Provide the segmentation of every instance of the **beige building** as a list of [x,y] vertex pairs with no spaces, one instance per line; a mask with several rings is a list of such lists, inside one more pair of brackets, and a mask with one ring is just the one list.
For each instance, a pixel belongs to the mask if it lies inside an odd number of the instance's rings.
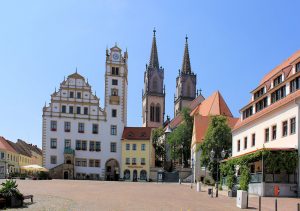
[[122,139],[122,159],[121,176],[124,180],[135,181],[148,181],[150,174],[150,167],[154,167],[155,157],[155,152],[154,148],[152,144],[152,128],[146,127],[125,127],[123,132]]
[[[300,135],[299,131],[300,109],[300,51],[297,51],[286,60],[280,64],[263,77],[259,84],[251,93],[251,99],[249,103],[243,107],[240,111],[241,116],[233,131],[232,152],[232,157],[235,158],[251,154],[263,149],[273,152],[278,151],[299,151],[299,145]],[[267,171],[268,166],[263,165],[262,158],[251,164],[251,181],[248,192],[264,196],[274,196],[274,187],[280,188],[279,196],[295,196],[299,190],[299,176],[299,172],[299,167],[295,169],[293,174],[287,173],[282,168],[280,172],[271,173]]]

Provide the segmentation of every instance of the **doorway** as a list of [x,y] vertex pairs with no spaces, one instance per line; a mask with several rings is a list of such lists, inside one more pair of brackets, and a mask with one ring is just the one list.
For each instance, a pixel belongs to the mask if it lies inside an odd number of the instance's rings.
[[70,172],[66,171],[64,173],[64,179],[69,179],[69,173]]

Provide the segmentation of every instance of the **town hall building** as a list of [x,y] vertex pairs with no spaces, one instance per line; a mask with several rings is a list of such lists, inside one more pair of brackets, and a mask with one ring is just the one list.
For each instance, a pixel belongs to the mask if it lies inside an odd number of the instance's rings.
[[127,51],[122,54],[122,50],[116,45],[109,50],[106,50],[105,85],[104,109],[100,107],[100,100],[92,90],[91,86],[87,80],[76,71],[61,82],[60,88],[51,95],[51,101],[49,105],[45,105],[43,109],[43,128],[42,130],[43,166],[50,170],[50,173],[53,178],[66,179],[94,179],[119,180],[121,161],[121,139],[123,130],[127,123],[127,104],[128,68],[127,63],[128,59],[128,55]]

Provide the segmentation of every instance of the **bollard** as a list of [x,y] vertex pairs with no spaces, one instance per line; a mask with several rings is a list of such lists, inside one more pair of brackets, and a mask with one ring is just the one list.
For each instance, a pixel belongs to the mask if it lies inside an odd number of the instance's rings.
[[277,199],[275,199],[275,211],[277,211]]
[[181,185],[181,179],[179,177],[179,185]]
[[201,192],[201,183],[199,182],[197,182],[197,192]]
[[261,196],[259,196],[259,211],[261,211]]

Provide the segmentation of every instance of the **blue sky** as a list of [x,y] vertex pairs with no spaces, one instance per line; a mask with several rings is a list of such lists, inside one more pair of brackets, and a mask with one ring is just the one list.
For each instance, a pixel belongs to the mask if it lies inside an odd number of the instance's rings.
[[173,116],[173,102],[175,90],[175,80],[182,63],[185,35],[188,35],[192,70],[197,74],[197,88],[203,90],[203,95],[207,97],[217,90],[221,92],[233,113],[237,116],[239,111],[250,99],[249,92],[257,86],[261,77],[300,48],[300,39],[299,14],[300,1],[251,0],[175,1],[106,0],[98,1],[53,0],[49,1],[12,1],[0,1],[0,72],[1,76],[0,91],[0,135],[14,141],[20,138],[41,146],[42,128],[42,108],[45,102],[49,103],[50,96],[66,75],[74,73],[76,66],[79,73],[88,78],[93,90],[96,90],[103,108],[105,48],[113,46],[116,41],[123,50],[128,49],[129,57],[128,126],[140,126],[142,121],[141,116],[142,105],[141,98],[145,65],[149,60],[153,27],[156,27],[159,62],[165,68],[166,102],[166,114]]

